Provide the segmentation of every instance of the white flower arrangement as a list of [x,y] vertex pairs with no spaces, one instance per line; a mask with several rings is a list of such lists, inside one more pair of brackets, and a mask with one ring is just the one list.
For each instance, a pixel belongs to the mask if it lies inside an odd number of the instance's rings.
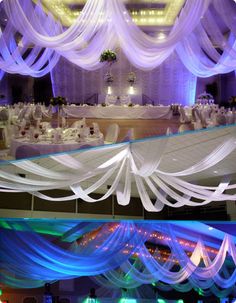
[[107,72],[104,77],[104,79],[107,83],[111,83],[115,80],[114,79],[113,75],[109,72]]
[[136,74],[133,72],[129,72],[128,75],[127,80],[130,84],[134,84],[136,80]]

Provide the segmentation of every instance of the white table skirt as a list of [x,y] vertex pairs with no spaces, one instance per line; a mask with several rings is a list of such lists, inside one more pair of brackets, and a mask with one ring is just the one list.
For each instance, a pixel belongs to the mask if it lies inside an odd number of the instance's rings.
[[96,146],[103,145],[104,143],[103,135],[101,134],[102,135],[98,138],[96,137],[92,137],[86,138],[86,140],[82,142],[70,141],[65,141],[62,143],[55,144],[48,141],[42,141],[35,143],[29,142],[28,140],[24,139],[13,139],[11,140],[10,149],[10,155],[14,157],[15,157],[17,148],[21,146],[27,146],[35,148],[40,154],[41,155],[45,154],[49,154],[67,151],[77,150],[86,145],[92,146]]
[[68,117],[81,118],[90,118],[111,119],[171,119],[172,115],[172,111],[170,106],[132,106],[134,107],[110,105],[105,107],[101,106],[69,106],[63,107],[63,111]]

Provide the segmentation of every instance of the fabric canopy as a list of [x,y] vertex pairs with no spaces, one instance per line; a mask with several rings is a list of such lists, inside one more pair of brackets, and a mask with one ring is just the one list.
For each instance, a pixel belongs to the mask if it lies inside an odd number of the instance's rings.
[[[126,56],[133,65],[142,70],[150,70],[161,64],[173,51],[177,52],[184,65],[196,76],[205,77],[221,73],[227,73],[236,70],[236,29],[234,18],[236,11],[236,5],[233,0],[227,0],[223,2],[219,0],[203,0],[195,1],[187,0],[172,29],[167,37],[161,40],[145,33],[133,22],[122,0],[99,1],[93,0],[88,0],[81,13],[73,25],[65,30],[51,15],[44,12],[40,2],[34,6],[31,0],[13,0],[11,1],[3,1],[3,6],[8,17],[7,25],[0,37],[1,53],[0,68],[4,71],[12,73],[19,73],[39,77],[50,71],[58,61],[59,56],[63,56],[71,62],[87,70],[94,70],[102,66],[99,59],[102,52],[106,49],[113,49],[117,47],[121,47]],[[230,32],[229,37],[225,36],[221,26],[218,25],[223,22]],[[14,38],[15,31],[23,36],[18,44]],[[34,46],[28,57],[23,56],[27,48]],[[215,22],[216,16],[221,22]],[[219,53],[216,49],[215,44],[219,49]]]
[[[199,185],[187,181],[182,177],[191,176],[197,173],[210,170],[217,164],[227,158],[236,148],[236,141],[234,136],[225,140],[201,160],[187,168],[180,171],[172,172],[164,171],[160,168],[168,140],[168,136],[161,138],[155,138],[139,141],[103,146],[69,154],[57,154],[49,156],[51,167],[47,167],[47,160],[37,164],[37,159],[28,160],[12,161],[9,165],[3,166],[0,172],[0,192],[27,192],[42,199],[50,201],[65,201],[80,199],[90,203],[98,202],[106,199],[113,194],[116,194],[117,200],[120,205],[128,205],[135,187],[144,208],[148,211],[157,212],[162,210],[165,205],[172,207],[191,206],[202,206],[214,201],[233,201],[236,197],[235,190],[236,184],[230,184],[230,178],[226,176],[215,186]],[[68,189],[68,194],[63,197],[54,197],[49,194],[51,189]],[[93,198],[89,195],[98,191],[102,189],[106,192],[99,198]],[[12,166],[18,168],[18,173],[12,172]],[[19,169],[26,176],[22,178],[19,174]]]
[[[26,221],[15,222],[7,221],[7,229],[1,228],[0,248],[1,252],[1,266],[0,281],[8,286],[25,288],[42,286],[45,282],[52,282],[62,279],[70,279],[82,276],[94,276],[95,281],[106,288],[124,288],[131,289],[150,284],[156,283],[156,286],[162,290],[169,290],[173,288],[179,291],[186,292],[193,288],[200,288],[204,291],[220,296],[232,292],[236,281],[235,271],[236,255],[235,241],[232,237],[226,234],[216,249],[204,244],[204,238],[197,239],[197,233],[193,241],[186,240],[184,230],[177,231],[175,227],[168,223],[163,224],[150,222],[142,223],[135,223],[131,221],[123,222],[94,223],[88,222],[77,225],[76,232],[84,236],[67,247],[58,241],[54,244],[45,237],[41,236],[32,230]],[[90,231],[93,225],[95,233],[85,232],[86,228]],[[159,244],[166,248],[163,253],[159,249]],[[147,244],[152,243],[151,248]]]

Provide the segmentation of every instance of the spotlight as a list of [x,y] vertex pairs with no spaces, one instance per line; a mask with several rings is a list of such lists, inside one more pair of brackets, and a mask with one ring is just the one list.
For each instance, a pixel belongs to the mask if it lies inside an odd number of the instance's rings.
[[158,32],[157,38],[158,40],[162,40],[166,38],[166,34],[162,32],[160,32],[159,34]]
[[134,88],[135,87],[131,86],[129,88],[129,94],[132,95],[134,94]]
[[51,287],[50,283],[46,283],[44,286],[45,289],[43,299],[43,303],[53,303],[53,298],[50,288],[50,285]]
[[98,302],[97,299],[96,292],[95,288],[91,288],[90,291],[89,298],[88,299],[88,303],[97,303]]
[[111,95],[112,93],[112,91],[111,86],[108,86],[108,90],[107,91],[108,95]]

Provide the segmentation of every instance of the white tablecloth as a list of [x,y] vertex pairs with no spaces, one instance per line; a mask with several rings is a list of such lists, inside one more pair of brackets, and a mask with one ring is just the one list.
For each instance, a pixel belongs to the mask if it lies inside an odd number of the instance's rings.
[[81,118],[90,118],[111,119],[171,119],[172,115],[172,111],[170,106],[132,106],[134,107],[110,105],[105,107],[101,106],[69,106],[63,107],[63,111],[68,117]]
[[35,143],[33,143],[26,139],[13,139],[11,140],[10,149],[10,154],[11,156],[15,157],[17,148],[21,146],[27,146],[35,148],[41,154],[39,155],[47,154],[56,153],[60,152],[76,150],[86,145],[93,146],[103,145],[104,143],[103,135],[101,133],[100,137],[90,137],[85,139],[85,141],[77,142],[73,140],[65,141],[61,143],[56,144],[49,141],[42,141]]

